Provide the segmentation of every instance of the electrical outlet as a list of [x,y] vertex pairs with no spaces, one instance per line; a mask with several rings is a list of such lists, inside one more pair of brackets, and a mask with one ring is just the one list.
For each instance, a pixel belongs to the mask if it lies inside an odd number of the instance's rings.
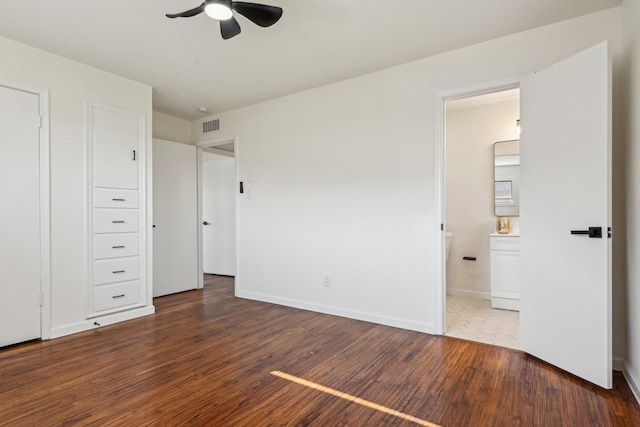
[[329,275],[325,275],[323,278],[323,286],[326,287],[331,287],[331,277]]

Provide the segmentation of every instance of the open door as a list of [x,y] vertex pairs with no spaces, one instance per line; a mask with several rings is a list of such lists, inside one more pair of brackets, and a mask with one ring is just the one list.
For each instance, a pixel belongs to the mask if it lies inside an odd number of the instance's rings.
[[153,296],[156,297],[198,288],[198,255],[197,176],[197,150],[195,146],[157,139],[153,139],[153,216],[154,232],[153,247],[154,261],[153,265],[154,271]]
[[612,388],[611,299],[611,242],[608,231],[611,221],[611,69],[608,42],[604,42],[537,73],[521,81],[521,254],[520,275],[521,297],[521,350],[604,388]]

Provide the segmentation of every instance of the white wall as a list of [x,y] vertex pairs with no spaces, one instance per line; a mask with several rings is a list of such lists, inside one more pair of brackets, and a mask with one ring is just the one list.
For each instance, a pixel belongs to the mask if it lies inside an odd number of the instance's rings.
[[[626,360],[627,376],[635,389],[636,397],[640,398],[640,265],[640,191],[640,102],[640,30],[637,25],[640,20],[640,0],[625,0],[622,6],[622,19],[626,53],[624,79],[624,84],[620,91],[625,100],[621,113],[624,117],[622,135],[626,143],[625,147],[621,150],[620,158],[625,161],[624,168],[626,175],[626,217],[626,230],[622,229],[620,234],[614,227],[615,238],[626,243],[626,253],[627,277],[627,292],[616,300],[623,304],[626,296],[626,310],[620,309],[626,316],[626,326],[627,347]],[[614,259],[616,254],[614,247]]]
[[153,111],[153,138],[161,139],[186,144],[191,144],[191,122],[180,118],[155,111]]
[[[258,299],[354,317],[432,333],[437,320],[439,283],[435,280],[438,227],[434,201],[434,101],[436,92],[509,77],[525,75],[606,39],[612,39],[614,53],[620,50],[620,9],[611,10],[536,29],[219,115],[221,126],[220,138],[238,136],[238,163],[240,179],[249,183],[251,199],[246,195],[239,201],[239,268],[236,285],[238,296]],[[192,123],[195,140],[201,121]],[[325,275],[331,277],[331,287],[323,286]]]
[[[445,220],[447,231],[454,232],[447,267],[447,293],[454,295],[490,298],[490,277],[489,234],[496,231],[496,217],[494,213],[493,185],[494,181],[494,157],[493,150],[495,142],[518,139],[515,123],[519,116],[519,100],[515,99],[446,112],[446,191]],[[477,261],[463,261],[462,256],[475,256]]]
[[[71,329],[85,320],[89,309],[88,282],[88,243],[87,226],[88,208],[87,203],[88,181],[87,172],[86,101],[91,100],[147,114],[147,129],[151,129],[151,108],[152,92],[151,87],[122,78],[58,56],[0,37],[0,78],[50,90],[50,153],[51,229],[51,292],[52,307],[51,322],[54,337],[58,331]],[[147,132],[148,162],[151,157],[151,132]],[[150,184],[151,171],[149,167],[147,180]],[[147,275],[151,277],[151,261]],[[147,248],[150,257],[153,248]]]

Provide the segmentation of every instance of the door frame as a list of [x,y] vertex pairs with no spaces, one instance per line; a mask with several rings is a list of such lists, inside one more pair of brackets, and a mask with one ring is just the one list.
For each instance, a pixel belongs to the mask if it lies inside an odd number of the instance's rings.
[[436,256],[436,264],[434,280],[437,285],[437,295],[435,333],[439,335],[444,335],[446,328],[446,275],[445,250],[446,240],[445,235],[446,225],[445,218],[446,184],[445,180],[446,142],[446,114],[445,107],[446,101],[470,97],[518,88],[522,77],[511,77],[458,88],[444,90],[436,92],[434,103],[434,187],[434,197],[435,217],[434,230],[436,230],[434,242],[434,252]]
[[32,94],[38,96],[41,121],[39,136],[39,201],[40,255],[40,335],[41,339],[51,339],[51,334],[51,242],[50,211],[50,123],[49,100],[49,90],[5,79],[0,79],[0,86]]
[[[234,152],[232,157],[226,152],[219,150],[217,154],[226,155],[234,158],[235,168],[235,181],[239,183],[239,163],[238,148],[239,138],[237,135],[230,137],[222,137],[203,141],[196,143],[197,149],[197,177],[198,183],[197,196],[198,212],[197,216],[198,224],[198,288],[202,289],[204,285],[203,252],[203,230],[201,226],[203,219],[203,172],[202,167],[203,161],[202,154],[205,149],[227,144],[234,143]],[[238,282],[240,254],[239,247],[239,194],[236,190],[234,198],[234,214],[235,226],[234,233],[235,255],[235,262],[236,266],[235,270],[234,293]]]

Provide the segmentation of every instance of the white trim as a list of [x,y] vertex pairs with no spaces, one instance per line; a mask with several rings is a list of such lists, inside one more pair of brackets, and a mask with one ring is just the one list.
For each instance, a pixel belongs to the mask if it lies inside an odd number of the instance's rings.
[[0,85],[12,89],[37,95],[39,100],[39,112],[41,119],[41,126],[39,134],[39,181],[40,261],[40,291],[42,295],[42,305],[40,309],[40,337],[45,340],[51,338],[52,311],[51,284],[51,235],[50,182],[50,123],[49,90],[5,79],[0,79]]
[[[205,149],[225,144],[234,143],[234,152],[232,153],[220,150],[207,150],[207,152],[212,152],[234,158],[235,181],[237,186],[240,181],[239,173],[240,165],[238,153],[239,151],[239,135],[232,137],[227,136],[208,140],[196,143],[197,151],[197,178],[198,184],[197,195],[198,211],[197,215],[198,219],[198,260],[199,280],[198,287],[202,289],[204,285],[203,252],[203,239],[202,228],[200,225],[203,221],[203,194],[202,153]],[[235,224],[234,230],[235,252],[235,258],[236,264],[235,269],[234,292],[237,297],[240,255],[239,246],[239,231],[240,227],[239,218],[239,193],[236,187],[234,204],[235,206],[234,218]]]
[[624,372],[625,366],[625,362],[623,358],[614,356],[612,359],[612,369],[615,371]]
[[435,231],[440,229],[442,223],[444,230],[437,233],[433,243],[435,248],[436,264],[434,280],[441,285],[437,287],[437,300],[435,334],[443,335],[445,331],[446,317],[446,270],[444,254],[445,248],[445,233],[446,228],[445,217],[445,161],[446,153],[445,144],[446,139],[445,128],[445,101],[480,95],[519,87],[521,77],[511,77],[464,87],[440,91],[435,94],[434,105],[434,202]]
[[137,318],[144,316],[155,314],[155,308],[152,304],[147,306],[125,311],[122,311],[98,317],[91,318],[83,321],[54,328],[51,332],[51,338],[56,338],[106,326]]
[[[623,363],[622,372],[634,396],[640,405],[640,378],[632,369],[626,361],[622,361]],[[619,358],[614,358],[614,370],[619,370],[615,367],[617,367]]]
[[243,291],[236,291],[236,297],[242,298],[285,306],[315,312],[374,323],[409,330],[431,334],[435,334],[435,325],[431,324],[408,321],[401,319],[342,309],[334,307],[321,305],[297,300],[258,293]]
[[470,298],[474,298],[486,300],[491,300],[491,292],[473,291],[464,289],[448,288],[446,290],[446,294],[450,296],[465,297]]

